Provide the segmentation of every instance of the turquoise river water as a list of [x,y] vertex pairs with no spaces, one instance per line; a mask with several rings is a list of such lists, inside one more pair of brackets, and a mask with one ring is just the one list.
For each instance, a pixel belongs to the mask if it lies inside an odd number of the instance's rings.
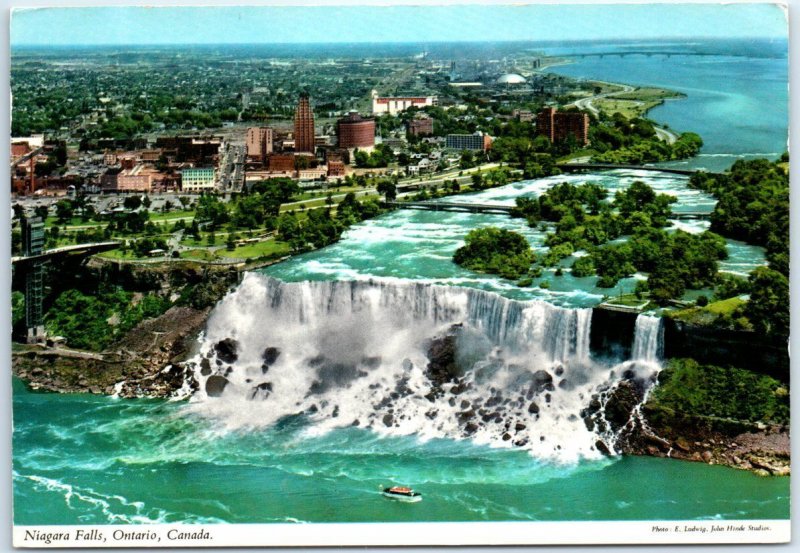
[[[596,288],[594,281],[546,273],[530,287],[466,271],[450,261],[470,228],[491,224],[520,231],[540,250],[544,232],[504,216],[400,210],[353,227],[339,243],[251,274],[217,306],[198,342],[197,375],[203,386],[190,400],[172,401],[35,393],[14,380],[13,480],[15,524],[411,521],[766,519],[789,518],[789,478],[761,478],[745,471],[666,459],[601,456],[595,447],[597,440],[613,445],[614,435],[588,431],[579,414],[593,394],[618,380],[622,371],[631,371],[643,382],[651,382],[658,369],[659,324],[645,316],[638,321],[632,359],[598,358],[588,349],[591,310],[606,295],[632,289],[635,278],[610,291]],[[747,61],[726,55],[672,59],[669,72],[657,57],[591,58],[557,70],[574,76],[671,87],[688,95],[653,111],[650,116],[677,129],[699,131],[707,141],[702,155],[685,165],[706,166],[752,153],[775,154],[786,148],[785,57],[761,57]],[[617,171],[525,181],[458,199],[510,205],[518,195],[536,195],[557,181],[597,181],[613,191],[638,179],[679,197],[675,210],[713,210],[713,198],[687,188],[685,178],[664,173]],[[430,340],[451,330],[458,324],[459,362],[468,366],[464,389],[435,388],[424,374]],[[731,241],[722,269],[743,274],[764,262],[762,249]],[[425,496],[423,502],[405,505],[382,498],[379,489],[392,484],[411,485]],[[219,398],[207,392],[210,376],[198,369],[204,356],[227,385]],[[237,357],[214,364],[215,344],[228,337],[237,341]],[[771,98],[774,111],[754,124],[751,107]],[[697,233],[708,223],[683,221],[673,227]]]

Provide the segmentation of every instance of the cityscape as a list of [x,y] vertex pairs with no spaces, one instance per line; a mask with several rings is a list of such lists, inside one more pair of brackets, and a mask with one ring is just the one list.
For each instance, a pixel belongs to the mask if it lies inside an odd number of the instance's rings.
[[[16,546],[76,545],[75,525],[93,525],[105,546],[150,546],[176,538],[183,545],[227,545],[204,534],[221,523],[371,522],[630,521],[779,521],[738,536],[744,542],[785,540],[789,522],[789,179],[787,26],[776,6],[686,6],[606,6],[622,23],[618,33],[579,36],[595,8],[522,6],[366,8],[253,8],[240,36],[248,37],[254,21],[307,21],[307,34],[273,24],[271,40],[195,43],[190,22],[218,16],[221,28],[240,20],[243,8],[66,8],[15,13],[11,49],[12,366],[14,391],[14,517]],[[397,23],[422,17],[494,22],[481,38],[457,24],[435,40]],[[144,25],[158,30],[170,9],[185,16],[165,44],[131,40]],[[371,22],[355,42],[309,30],[325,18],[341,23]],[[63,14],[70,22],[52,45],[38,42],[31,29]],[[671,38],[652,27],[655,13],[680,18]],[[566,38],[526,31],[547,16]],[[125,40],[108,38],[103,22],[129,22]],[[154,525],[149,532],[104,532],[103,525]],[[173,524],[201,525],[175,538],[159,526]],[[752,37],[745,30],[755,17],[772,35]],[[674,531],[658,531],[652,543],[679,543]],[[730,529],[708,527],[712,540],[730,541]],[[707,25],[712,12],[728,22],[727,32]],[[65,525],[64,535],[39,533],[40,525]],[[766,102],[774,108],[759,114],[747,107]],[[253,536],[251,545],[281,545]],[[508,39],[493,35],[503,20]]]

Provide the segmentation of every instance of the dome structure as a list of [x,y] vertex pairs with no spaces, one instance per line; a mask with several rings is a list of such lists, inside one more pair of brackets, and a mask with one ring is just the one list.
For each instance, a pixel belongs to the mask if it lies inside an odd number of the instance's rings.
[[497,84],[511,85],[522,84],[526,83],[526,79],[520,75],[515,73],[509,73],[501,76],[496,80]]

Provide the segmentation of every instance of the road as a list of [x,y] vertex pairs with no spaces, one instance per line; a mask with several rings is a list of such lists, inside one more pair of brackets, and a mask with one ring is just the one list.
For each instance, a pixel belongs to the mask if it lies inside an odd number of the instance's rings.
[[620,91],[619,90],[595,95],[575,101],[573,104],[568,105],[564,107],[574,106],[583,111],[587,111],[595,116],[599,116],[599,111],[593,104],[594,101],[599,99],[618,94],[631,92],[636,89],[632,86],[619,83],[611,83],[603,81],[594,81],[600,83],[615,86],[620,86],[624,89]]
[[659,139],[671,145],[675,143],[679,136],[674,132],[670,130],[660,127],[654,126],[655,133]]
[[[615,85],[623,87],[623,91],[617,91],[600,94],[578,100],[565,107],[574,106],[583,111],[587,111],[595,116],[599,116],[599,110],[592,104],[596,100],[623,93],[633,92],[635,87],[619,83],[610,83],[602,81],[596,81],[604,84]],[[669,144],[674,144],[678,137],[678,135],[672,131],[658,126],[654,126],[655,133],[659,140],[663,141]]]

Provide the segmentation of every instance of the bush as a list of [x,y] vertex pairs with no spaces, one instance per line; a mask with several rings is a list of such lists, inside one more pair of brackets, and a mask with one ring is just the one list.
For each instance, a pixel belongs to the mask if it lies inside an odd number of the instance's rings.
[[707,306],[709,302],[708,297],[704,295],[701,295],[697,297],[696,302],[695,302],[698,307],[703,307]]
[[657,387],[652,392],[651,399],[653,403],[687,415],[712,416],[751,422],[761,421],[784,424],[789,422],[789,400],[783,385],[775,379],[746,370],[733,367],[719,367],[711,365],[702,365],[691,359],[675,359],[670,361],[667,367],[659,374]]

